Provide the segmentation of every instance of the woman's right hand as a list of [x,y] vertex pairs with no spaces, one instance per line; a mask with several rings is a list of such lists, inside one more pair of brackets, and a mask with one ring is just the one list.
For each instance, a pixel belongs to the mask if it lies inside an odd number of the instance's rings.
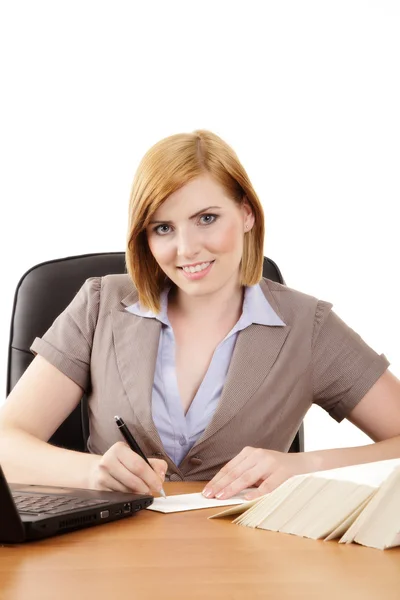
[[89,488],[98,490],[128,492],[147,494],[159,493],[162,487],[167,469],[167,462],[161,459],[149,459],[152,468],[136,453],[130,449],[126,442],[118,441],[102,456],[98,456],[98,461],[96,461],[89,474]]

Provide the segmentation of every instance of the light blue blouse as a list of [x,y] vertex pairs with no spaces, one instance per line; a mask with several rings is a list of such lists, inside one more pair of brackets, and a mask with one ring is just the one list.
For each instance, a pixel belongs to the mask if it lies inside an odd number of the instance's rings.
[[141,317],[158,319],[162,324],[152,394],[152,417],[166,452],[173,462],[178,466],[184,457],[202,434],[213,416],[222,392],[238,333],[253,323],[264,325],[281,326],[285,325],[272,308],[258,284],[245,289],[242,313],[237,323],[217,347],[205,376],[185,416],[180,398],[175,367],[175,343],[173,330],[167,315],[168,297],[168,289],[161,294],[161,310],[158,315],[148,310],[142,310],[138,302],[126,308],[130,312]]

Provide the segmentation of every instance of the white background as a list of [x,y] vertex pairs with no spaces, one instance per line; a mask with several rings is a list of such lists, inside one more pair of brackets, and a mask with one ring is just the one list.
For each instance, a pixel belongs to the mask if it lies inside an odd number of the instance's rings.
[[[332,302],[337,313],[379,353],[384,352],[391,362],[391,370],[400,377],[399,252],[397,211],[400,198],[400,4],[396,1],[300,1],[204,0],[200,2],[164,1],[8,1],[0,4],[1,104],[0,108],[1,222],[0,388],[5,390],[6,357],[13,293],[19,278],[29,267],[41,261],[79,253],[124,250],[130,184],[139,161],[150,146],[167,135],[202,128],[210,129],[230,143],[246,168],[265,209],[267,229],[264,252],[279,264],[287,285]],[[306,449],[362,444],[370,440],[349,423],[337,424],[319,408],[313,406],[306,418]]]

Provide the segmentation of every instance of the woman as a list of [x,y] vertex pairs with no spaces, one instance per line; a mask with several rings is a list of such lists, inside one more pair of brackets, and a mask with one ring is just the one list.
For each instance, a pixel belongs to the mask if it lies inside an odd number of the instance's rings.
[[[37,355],[12,392],[0,413],[0,461],[9,480],[30,483],[137,492],[159,491],[164,480],[210,480],[202,492],[208,497],[226,498],[250,486],[249,499],[268,492],[294,474],[302,473],[400,456],[400,383],[387,369],[388,361],[374,352],[333,313],[330,304],[262,278],[264,228],[262,208],[245,171],[232,149],[211,131],[197,131],[192,134],[178,134],[160,141],[146,153],[137,171],[131,194],[127,251],[128,274],[89,279],[43,337],[34,341],[31,349]],[[363,447],[297,453],[286,453],[311,403],[316,402],[339,421],[346,417],[377,442]],[[89,455],[49,446],[46,441],[79,402],[83,390],[89,393]],[[121,440],[113,415],[122,416],[153,465],[154,471]]]

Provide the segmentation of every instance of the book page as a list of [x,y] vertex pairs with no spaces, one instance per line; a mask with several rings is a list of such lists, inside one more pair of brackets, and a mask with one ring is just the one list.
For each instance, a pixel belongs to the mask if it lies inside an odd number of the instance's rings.
[[208,519],[212,519],[234,515],[238,515],[243,513],[250,508],[259,502],[265,496],[262,496],[250,501],[248,501],[240,505],[233,506],[232,508],[219,512],[208,517]]
[[332,531],[329,535],[325,537],[324,541],[329,541],[341,537],[350,527],[368,504],[374,492],[372,492],[370,496],[363,501],[347,518]]
[[263,521],[281,507],[291,495],[293,493],[304,485],[307,485],[307,479],[304,475],[300,475],[291,478],[282,483],[282,484],[271,492],[261,497],[261,501],[254,506],[249,508],[244,514],[236,518],[233,522],[236,524],[254,528],[259,526],[262,521]]
[[400,514],[399,510],[400,502],[400,469],[393,473],[380,488],[372,500],[363,511],[367,514],[367,518],[364,522],[360,523],[354,537],[354,542],[375,548],[384,549],[393,544],[393,541],[400,528]]
[[[339,540],[339,543],[350,543],[354,541],[358,541],[357,537],[360,533],[367,532],[371,524],[371,519],[374,523],[374,515],[376,516],[375,520],[378,524],[378,529],[382,528],[380,521],[380,516],[382,513],[382,504],[392,495],[400,474],[400,471],[395,471],[373,495],[372,497],[365,507],[342,536]],[[383,511],[383,515],[385,515],[385,511]]]
[[308,475],[310,477],[322,477],[327,479],[336,480],[349,481],[363,485],[369,485],[376,488],[382,484],[397,467],[400,467],[400,458],[386,460],[343,467],[322,471],[315,472]]
[[231,505],[236,505],[245,503],[244,495],[249,491],[244,489],[241,493],[229,499],[224,500],[220,500],[216,498],[207,499],[200,493],[185,494],[169,496],[165,499],[161,497],[159,498],[155,498],[153,503],[145,510],[151,510],[164,513],[169,513],[186,511]]

